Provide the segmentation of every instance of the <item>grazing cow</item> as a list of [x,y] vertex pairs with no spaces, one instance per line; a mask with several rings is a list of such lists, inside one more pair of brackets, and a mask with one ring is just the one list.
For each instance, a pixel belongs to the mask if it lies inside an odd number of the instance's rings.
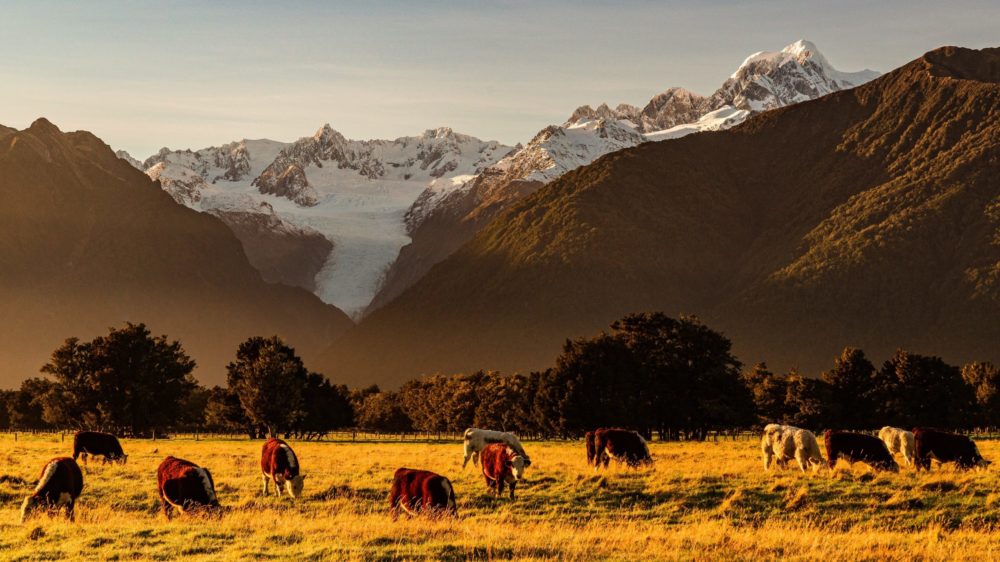
[[203,511],[213,511],[220,507],[215,491],[213,478],[208,470],[188,461],[169,456],[162,461],[157,470],[158,492],[161,501],[163,513],[169,521],[172,515],[171,508],[177,508],[181,513]]
[[463,470],[471,458],[475,466],[478,462],[480,453],[488,444],[495,443],[500,443],[508,445],[524,457],[527,465],[531,463],[530,459],[524,450],[518,438],[513,433],[473,428],[469,428],[464,433],[463,439],[464,443],[464,451]]
[[283,488],[291,498],[297,498],[301,496],[305,476],[300,473],[300,466],[296,455],[287,443],[279,439],[271,438],[264,445],[262,449],[261,464],[263,483],[263,495],[269,495],[269,482],[274,481],[276,495],[281,496]]
[[858,433],[827,430],[824,435],[829,469],[833,469],[839,457],[851,462],[863,462],[876,469],[898,472],[899,467],[883,441],[875,436]]
[[769,470],[773,460],[780,468],[785,468],[788,461],[794,458],[798,463],[802,472],[806,471],[807,466],[812,467],[814,471],[824,464],[816,438],[812,432],[792,426],[775,424],[768,424],[764,429],[761,444],[761,448],[765,471]]
[[487,487],[494,490],[498,498],[502,493],[506,482],[510,488],[510,499],[514,500],[514,493],[517,482],[523,478],[526,461],[518,452],[508,445],[497,443],[487,445],[480,454],[480,462]]
[[635,468],[639,466],[652,464],[652,460],[647,443],[636,431],[614,428],[602,428],[594,431],[594,454],[595,470],[603,465],[606,469],[611,458],[624,463],[631,468]]
[[930,470],[931,458],[941,463],[954,462],[959,469],[965,469],[988,466],[991,462],[982,457],[975,443],[969,438],[962,435],[925,428],[915,428],[913,432],[915,439],[915,468]]
[[55,510],[65,507],[67,518],[71,521],[75,520],[74,510],[75,502],[82,492],[83,484],[83,476],[80,468],[74,459],[67,457],[53,459],[46,464],[42,471],[37,485],[32,494],[24,500],[21,510],[21,522],[23,523],[35,512],[42,509]]
[[585,441],[587,456],[587,463],[592,466],[596,464],[596,451],[594,431],[589,431],[585,433]]
[[915,439],[913,433],[900,428],[885,426],[879,432],[878,436],[886,445],[891,454],[902,454],[906,465],[913,466],[915,455]]
[[449,479],[429,471],[401,468],[394,473],[393,481],[389,497],[391,519],[395,521],[398,517],[400,508],[409,515],[414,516],[422,512],[431,516],[449,515],[457,518],[457,508],[453,486]]
[[117,437],[111,434],[91,431],[79,431],[74,435],[73,454],[74,461],[80,456],[85,464],[89,456],[103,456],[103,463],[113,462],[126,463],[127,458]]

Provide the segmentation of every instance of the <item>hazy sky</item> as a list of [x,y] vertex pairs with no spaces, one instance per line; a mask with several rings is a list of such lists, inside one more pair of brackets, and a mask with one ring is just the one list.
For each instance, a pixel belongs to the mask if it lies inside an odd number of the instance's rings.
[[200,148],[246,137],[291,140],[310,134],[326,121],[350,138],[396,138],[439,126],[511,144],[527,140],[544,125],[563,122],[577,105],[626,102],[639,105],[669,86],[682,86],[703,94],[711,93],[752,51],[777,50],[799,38],[811,39],[835,66],[846,71],[868,68],[887,71],[945,43],[977,47],[1000,45],[1000,1],[778,2],[774,1],[606,2],[374,2],[253,2],[249,1],[61,2],[0,0],[0,123],[21,129],[43,115],[65,130],[90,129],[111,145],[143,158],[160,147]]

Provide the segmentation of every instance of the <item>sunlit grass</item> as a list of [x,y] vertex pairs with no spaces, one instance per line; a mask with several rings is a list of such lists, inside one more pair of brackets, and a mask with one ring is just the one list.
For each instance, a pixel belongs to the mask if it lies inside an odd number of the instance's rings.
[[[260,496],[259,441],[172,440],[123,442],[130,456],[128,466],[90,464],[75,524],[42,516],[20,526],[17,508],[47,459],[68,453],[71,439],[51,435],[32,437],[4,435],[0,466],[0,558],[7,560],[56,560],[78,556],[100,560],[154,559],[407,560],[524,559],[528,560],[782,558],[838,560],[879,559],[988,559],[1000,557],[997,535],[1000,507],[996,471],[958,472],[948,469],[918,475],[908,468],[897,474],[874,474],[862,465],[803,475],[798,470],[763,474],[756,441],[652,444],[656,468],[634,472],[619,468],[597,474],[585,464],[582,443],[525,443],[534,460],[514,502],[489,496],[479,470],[471,466],[461,471],[461,444],[398,443],[292,442],[308,476],[302,501]],[[191,460],[212,469],[221,503],[232,509],[220,520],[180,516],[168,523],[159,512],[154,469],[167,453]],[[386,498],[392,472],[400,466],[431,469],[450,477],[456,486],[460,520],[389,519]],[[985,457],[1000,460],[1000,443],[980,442]]]

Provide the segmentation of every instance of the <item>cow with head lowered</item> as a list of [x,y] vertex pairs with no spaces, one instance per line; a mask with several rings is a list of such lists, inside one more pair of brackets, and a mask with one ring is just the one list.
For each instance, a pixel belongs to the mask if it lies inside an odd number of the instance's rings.
[[34,513],[41,510],[53,511],[65,508],[67,518],[71,521],[75,520],[74,510],[76,501],[83,489],[83,477],[82,472],[74,459],[66,457],[52,459],[44,466],[37,484],[32,494],[23,501],[21,511],[21,522],[23,523]]
[[158,492],[164,514],[169,521],[174,507],[182,513],[208,513],[217,512],[220,508],[214,486],[214,481],[211,474],[208,470],[186,460],[168,456],[162,461],[157,470]]
[[648,446],[644,438],[635,431],[616,428],[602,428],[594,431],[594,451],[593,455],[595,470],[602,467],[607,468],[611,459],[621,462],[633,469],[643,465],[652,465],[652,459]]
[[463,435],[464,457],[462,468],[464,469],[470,459],[473,461],[474,465],[478,462],[480,454],[487,445],[495,443],[504,444],[512,448],[525,459],[528,466],[531,462],[516,435],[506,432],[473,428],[468,428]]
[[280,496],[283,490],[292,498],[297,498],[301,496],[305,476],[301,474],[298,460],[296,455],[289,445],[281,439],[271,438],[263,445],[261,459],[261,466],[263,482],[263,495],[269,495],[269,483],[274,482],[276,495]]
[[411,516],[422,514],[433,517],[440,516],[450,516],[457,517],[457,506],[453,486],[449,479],[430,471],[404,468],[399,468],[394,474],[393,481],[389,495],[390,515],[393,521],[397,520],[400,510]]
[[883,441],[875,436],[851,432],[827,430],[824,434],[824,438],[827,452],[828,466],[832,471],[838,459],[844,459],[850,463],[857,462],[862,462],[877,470],[899,472],[899,467]]
[[915,455],[915,438],[913,433],[900,428],[889,426],[884,426],[878,433],[879,438],[885,443],[890,453],[902,455],[907,466],[913,466]]
[[86,464],[88,456],[102,456],[104,463],[112,462],[127,463],[127,458],[117,437],[113,434],[91,431],[79,431],[74,435],[73,450],[73,456],[74,460],[81,458]]
[[774,464],[781,468],[785,468],[789,460],[795,459],[803,473],[807,467],[811,467],[814,471],[824,464],[816,438],[811,431],[788,425],[774,424],[768,424],[764,429],[761,441],[761,449],[765,472]]
[[923,469],[930,470],[931,460],[936,460],[941,463],[954,462],[959,469],[967,469],[988,466],[992,462],[983,458],[974,442],[968,436],[926,428],[915,428],[913,432],[915,439],[915,465],[918,470]]
[[526,459],[511,447],[505,444],[495,443],[487,445],[480,455],[480,462],[487,487],[495,492],[498,498],[503,492],[505,484],[510,487],[510,499],[514,500],[515,486],[523,477],[526,465]]

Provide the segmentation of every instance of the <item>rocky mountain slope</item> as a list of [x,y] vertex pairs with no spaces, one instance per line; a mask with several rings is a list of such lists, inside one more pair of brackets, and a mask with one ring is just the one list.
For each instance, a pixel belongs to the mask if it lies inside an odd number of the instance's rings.
[[413,241],[401,249],[398,259],[394,261],[368,310],[373,310],[388,303],[427,272],[432,266],[451,254],[506,207],[535,191],[542,185],[605,154],[647,142],[677,138],[696,132],[718,130],[734,126],[752,114],[796,103],[862,84],[877,76],[877,72],[868,70],[847,74],[834,68],[811,42],[800,40],[777,52],[758,52],[748,57],[713,95],[705,97],[675,86],[655,96],[642,109],[623,103],[612,109],[605,103],[595,109],[589,106],[578,107],[565,123],[544,128],[530,142],[465,184],[430,185],[406,214],[407,231]]
[[484,141],[443,128],[429,130],[418,136],[387,140],[349,140],[326,124],[312,135],[290,144],[266,140],[246,140],[196,151],[163,149],[139,165],[181,204],[220,217],[239,238],[252,264],[269,280],[306,288],[355,316],[367,307],[384,273],[408,239],[405,232],[404,213],[429,184],[468,179],[504,156],[511,148],[493,141]]
[[[395,384],[422,373],[480,369],[523,370],[550,366],[565,338],[593,334],[627,312],[646,310],[696,314],[732,338],[739,358],[748,363],[765,360],[776,369],[796,367],[810,374],[827,367],[843,345],[855,345],[879,358],[899,346],[946,357],[949,361],[1000,360],[1000,134],[1000,49],[972,50],[950,47],[937,50],[863,86],[757,115],[736,128],[641,145],[613,153],[567,173],[511,205],[456,252],[330,347],[321,366],[330,374],[357,383]],[[769,62],[751,56],[750,65]],[[767,95],[752,98],[767,104]]]
[[199,365],[199,376],[208,384],[224,381],[224,367],[241,341],[252,335],[281,334],[311,363],[317,351],[339,336],[352,324],[345,314],[304,290],[265,283],[247,260],[239,242],[218,218],[177,205],[154,181],[117,156],[101,141],[88,132],[64,133],[42,118],[23,131],[0,127],[0,199],[4,201],[0,226],[0,294],[5,307],[0,328],[0,379],[6,387],[35,374],[54,349],[67,337],[90,338],[126,321],[145,322],[155,333],[180,339]]

